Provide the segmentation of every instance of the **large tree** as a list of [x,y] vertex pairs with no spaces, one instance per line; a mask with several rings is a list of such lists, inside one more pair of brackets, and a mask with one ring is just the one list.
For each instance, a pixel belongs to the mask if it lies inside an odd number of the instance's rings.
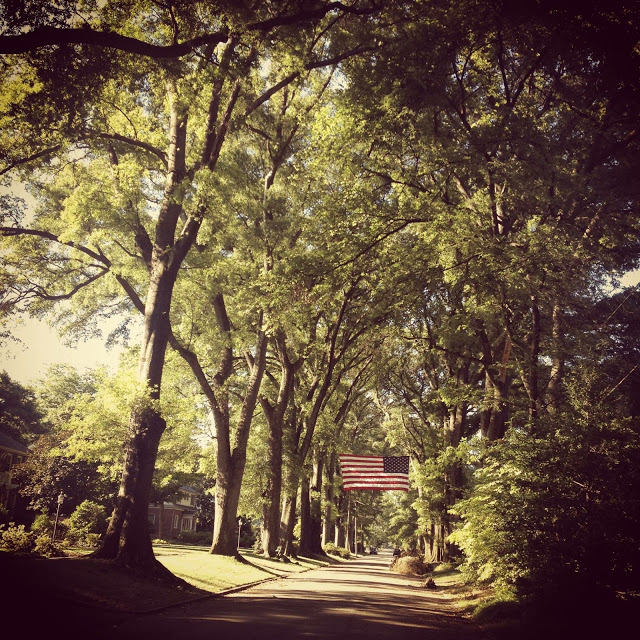
[[[98,312],[134,309],[145,315],[138,374],[142,387],[132,410],[120,491],[105,540],[97,555],[165,574],[153,556],[147,529],[147,510],[156,455],[166,423],[158,406],[166,349],[172,339],[171,312],[176,281],[189,275],[186,259],[194,247],[203,224],[215,224],[218,205],[211,187],[229,128],[241,126],[271,98],[307,70],[330,65],[360,49],[346,34],[334,44],[328,35],[343,16],[372,13],[370,2],[319,3],[310,8],[262,2],[249,6],[184,2],[166,3],[112,1],[99,4],[64,2],[50,8],[7,4],[0,41],[3,64],[4,174],[31,180],[40,208],[28,225],[19,220],[14,209],[5,213],[13,224],[2,227],[2,235],[13,240],[5,267],[12,284],[11,303],[34,306],[72,298],[78,312],[72,318],[78,327]],[[245,412],[248,420],[257,395],[267,337],[259,321],[257,352]],[[290,47],[291,60],[275,84],[268,85],[268,66],[278,64],[278,49]],[[229,321],[216,294],[212,306],[223,334]],[[228,357],[223,348],[221,382],[227,377]],[[227,432],[225,422],[219,419],[221,444]]]

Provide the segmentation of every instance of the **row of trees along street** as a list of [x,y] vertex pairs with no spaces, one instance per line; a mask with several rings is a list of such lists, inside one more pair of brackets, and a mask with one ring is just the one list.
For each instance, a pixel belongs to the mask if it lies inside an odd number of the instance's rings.
[[[236,554],[238,513],[260,517],[263,553],[319,553],[330,540],[341,547],[349,537],[348,501],[341,489],[336,453],[411,454],[413,487],[408,496],[359,495],[358,500],[368,534],[419,547],[433,562],[461,557],[468,575],[523,594],[578,579],[600,587],[629,588],[639,580],[640,468],[638,290],[619,286],[621,276],[637,267],[640,254],[638,208],[640,17],[634,2],[586,3],[575,12],[556,2],[523,2],[517,12],[498,0],[449,3],[423,0],[323,2],[73,1],[26,3],[5,1],[2,19],[1,177],[7,190],[2,197],[2,313],[52,314],[60,331],[75,339],[96,331],[107,316],[124,319],[109,340],[125,340],[136,316],[144,318],[144,335],[113,377],[97,371],[46,396],[47,382],[38,391],[49,428],[36,445],[43,454],[91,465],[102,478],[119,485],[108,529],[96,554],[171,579],[154,557],[147,524],[148,505],[199,469],[216,488],[212,554]],[[36,205],[28,208],[9,188],[24,183]]]

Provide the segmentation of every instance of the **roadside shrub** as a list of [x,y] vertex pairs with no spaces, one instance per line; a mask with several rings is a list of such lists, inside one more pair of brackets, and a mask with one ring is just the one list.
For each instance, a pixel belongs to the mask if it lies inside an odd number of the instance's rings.
[[181,531],[177,537],[178,541],[188,544],[207,546],[212,544],[212,531]]
[[580,593],[581,599],[597,593],[600,587],[625,589],[640,586],[640,442],[629,421],[597,420],[595,413],[589,421],[582,422],[576,417],[564,420],[561,429],[549,424],[546,434],[541,429],[534,435],[514,430],[488,450],[482,468],[476,472],[474,489],[468,498],[456,504],[452,511],[462,517],[463,525],[449,538],[464,550],[465,560],[461,567],[467,578],[489,584],[502,593],[513,593],[523,597],[545,598],[547,593]]
[[8,525],[0,525],[0,546],[12,552],[23,552],[28,553],[32,551],[35,543],[36,535],[25,530],[25,525],[16,525],[12,522]]
[[345,548],[336,546],[334,543],[327,543],[323,548],[327,554],[334,555],[348,560],[352,556],[349,550]]
[[52,542],[50,534],[44,533],[46,534],[41,534],[36,537],[33,549],[34,552],[42,556],[50,558],[53,557],[64,557],[65,555],[60,545],[57,543]]
[[391,569],[396,572],[405,575],[410,575],[421,576],[431,572],[434,568],[430,565],[425,563],[421,556],[403,556],[395,559]]
[[90,533],[85,536],[85,546],[92,548],[97,548],[101,541],[102,535],[95,533]]
[[476,606],[473,613],[473,617],[475,621],[481,624],[497,623],[519,619],[522,612],[522,605],[515,598],[507,596],[497,596],[488,601],[485,601]]
[[9,514],[8,510],[1,505],[0,506],[0,525],[5,525],[9,523]]
[[105,533],[107,525],[107,516],[104,507],[88,500],[84,500],[66,521],[68,529],[65,537],[71,543],[78,544],[84,546],[94,546],[98,538]]

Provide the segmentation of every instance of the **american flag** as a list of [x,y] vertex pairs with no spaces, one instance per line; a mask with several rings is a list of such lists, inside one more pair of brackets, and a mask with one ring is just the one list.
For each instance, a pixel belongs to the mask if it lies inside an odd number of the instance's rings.
[[339,454],[340,465],[342,470],[343,488],[346,491],[357,489],[382,490],[399,490],[408,491],[409,487],[409,456],[394,457],[390,456],[365,456],[346,454]]

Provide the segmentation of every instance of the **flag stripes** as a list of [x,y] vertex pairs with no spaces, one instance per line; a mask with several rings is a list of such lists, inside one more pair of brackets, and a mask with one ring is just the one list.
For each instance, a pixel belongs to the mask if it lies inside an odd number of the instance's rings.
[[346,491],[357,489],[380,490],[397,490],[408,491],[409,487],[408,473],[409,469],[409,456],[403,456],[396,457],[390,456],[363,456],[348,454],[339,454],[340,465],[342,470],[343,488]]

